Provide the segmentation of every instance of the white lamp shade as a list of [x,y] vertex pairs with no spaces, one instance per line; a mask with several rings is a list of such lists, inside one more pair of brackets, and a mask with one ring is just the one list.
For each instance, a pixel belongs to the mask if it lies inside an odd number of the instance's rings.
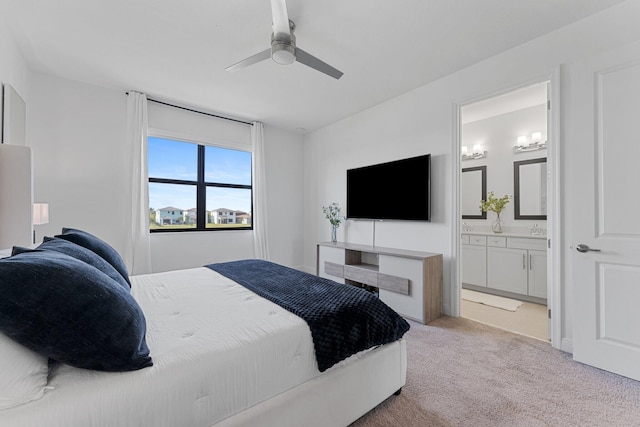
[[48,203],[34,203],[33,208],[33,225],[41,225],[49,223],[49,207]]
[[525,146],[527,142],[527,137],[525,136],[518,136],[517,139],[517,145],[520,146]]
[[468,153],[468,151],[467,146],[463,146],[462,145],[461,150],[462,155],[467,155]]
[[535,132],[531,134],[531,138],[532,142],[537,143],[541,141],[542,140],[542,136],[541,132]]

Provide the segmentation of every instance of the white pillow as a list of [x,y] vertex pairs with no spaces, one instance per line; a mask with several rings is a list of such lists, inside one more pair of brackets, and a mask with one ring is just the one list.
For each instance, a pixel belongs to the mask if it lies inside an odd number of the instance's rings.
[[47,386],[48,368],[48,359],[23,346],[4,334],[0,332],[0,410],[14,407],[41,398],[44,394],[45,390],[54,388]]

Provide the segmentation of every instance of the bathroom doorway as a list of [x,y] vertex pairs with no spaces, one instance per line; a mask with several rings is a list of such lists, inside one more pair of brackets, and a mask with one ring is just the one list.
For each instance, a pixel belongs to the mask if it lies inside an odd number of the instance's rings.
[[547,274],[548,268],[548,207],[550,200],[547,168],[549,132],[549,81],[544,81],[483,100],[462,106],[460,110],[460,228],[460,276],[461,288],[460,315],[464,317],[546,341],[550,340]]

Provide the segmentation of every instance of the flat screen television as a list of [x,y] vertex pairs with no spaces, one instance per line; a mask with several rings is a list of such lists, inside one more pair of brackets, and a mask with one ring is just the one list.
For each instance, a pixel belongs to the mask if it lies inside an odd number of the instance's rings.
[[419,156],[347,170],[347,203],[346,214],[348,219],[395,220],[430,221],[431,217],[430,182],[431,158],[430,154]]

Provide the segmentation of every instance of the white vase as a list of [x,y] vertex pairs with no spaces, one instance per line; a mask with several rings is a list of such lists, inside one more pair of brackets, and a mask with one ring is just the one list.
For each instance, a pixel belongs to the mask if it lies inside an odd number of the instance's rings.
[[337,242],[337,229],[338,227],[334,225],[332,225],[331,230],[331,241],[333,242]]

